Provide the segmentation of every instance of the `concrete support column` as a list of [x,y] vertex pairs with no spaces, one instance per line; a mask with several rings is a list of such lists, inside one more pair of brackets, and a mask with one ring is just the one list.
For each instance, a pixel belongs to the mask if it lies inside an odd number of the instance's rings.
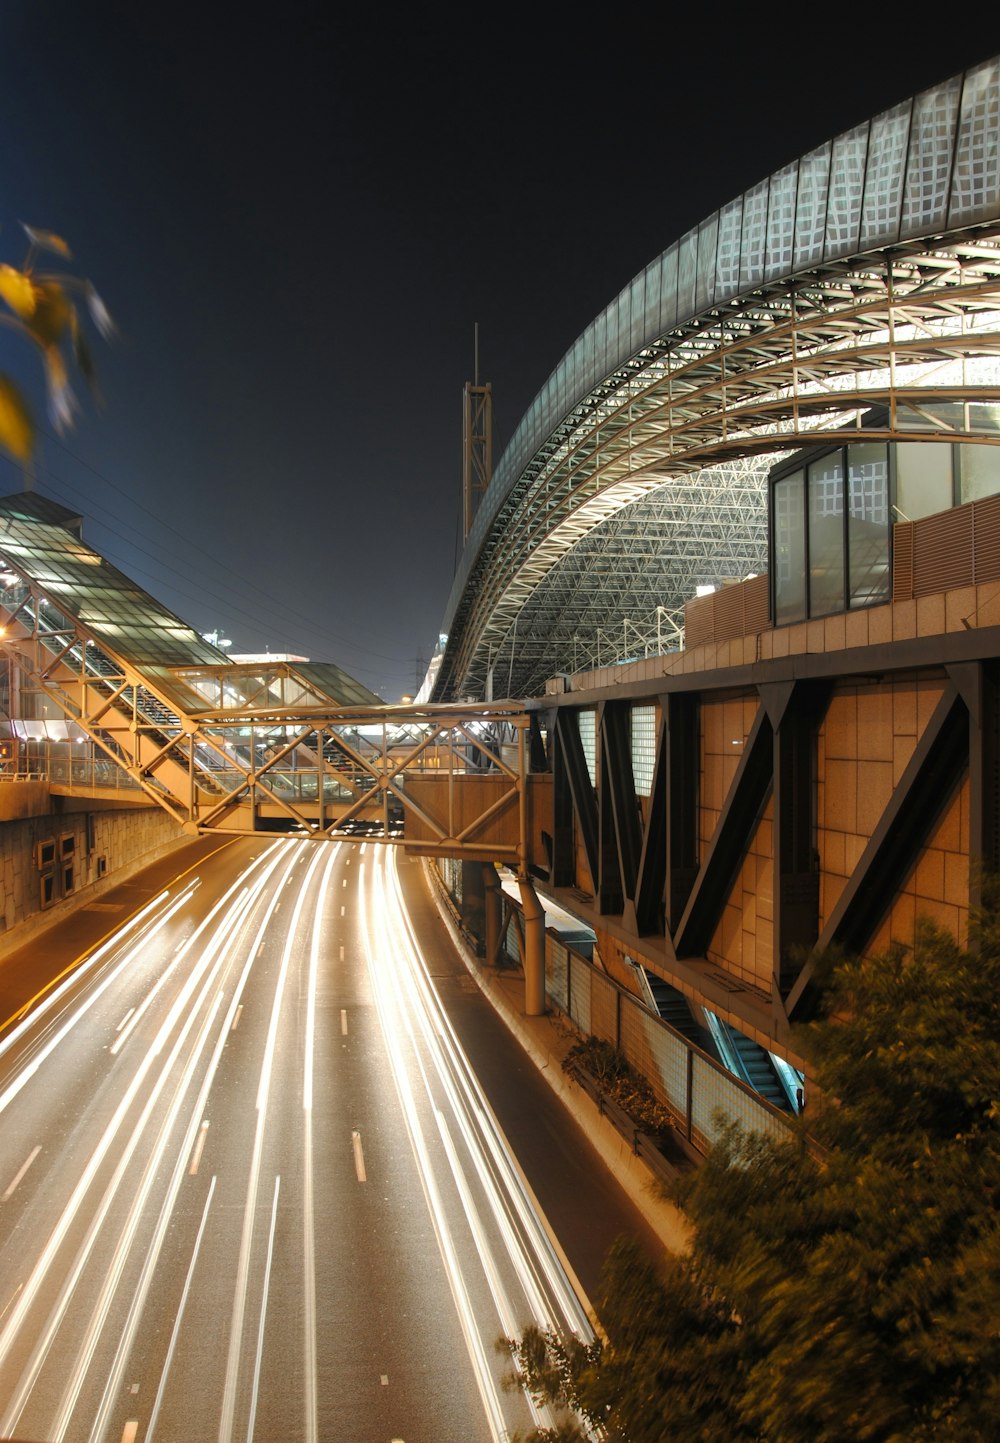
[[520,876],[519,883],[523,910],[524,934],[525,1012],[527,1016],[542,1016],[545,1012],[545,914],[531,881],[527,876]]
[[484,898],[485,928],[485,958],[488,966],[496,966],[499,958],[502,942],[501,931],[503,909],[502,890],[495,866],[486,862],[482,867]]

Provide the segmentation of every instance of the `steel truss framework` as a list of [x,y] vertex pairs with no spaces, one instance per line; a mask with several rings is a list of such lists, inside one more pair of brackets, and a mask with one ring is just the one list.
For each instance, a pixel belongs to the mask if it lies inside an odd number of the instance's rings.
[[[543,676],[566,668],[566,629],[579,631],[584,613],[608,626],[622,602],[597,569],[588,574],[589,595],[580,603],[580,569],[566,563],[571,553],[592,538],[593,554],[600,555],[600,531],[626,507],[640,536],[647,507],[684,515],[693,550],[660,570],[676,588],[658,599],[674,607],[690,598],[699,579],[716,570],[717,531],[729,519],[760,539],[766,519],[762,500],[756,512],[746,490],[746,469],[730,471],[733,498],[725,497],[725,464],[756,456],[764,472],[778,455],[805,442],[828,443],[872,407],[885,407],[886,420],[870,439],[940,441],[949,430],[937,411],[942,402],[1000,401],[1000,234],[987,230],[899,245],[778,281],[705,312],[644,349],[575,408],[530,462],[502,503],[469,573],[455,612],[435,691],[437,698],[484,695],[484,680],[499,656],[515,654],[508,693],[527,696]],[[629,559],[659,569],[656,534],[645,546],[637,540]],[[546,619],[566,605],[570,627],[554,629],[552,647],[543,647]],[[526,635],[536,642],[517,663]],[[973,433],[952,423],[956,440]]]
[[[794,677],[781,661],[739,668],[616,689],[613,701],[600,692],[551,700],[547,713],[554,792],[554,826],[548,882],[553,896],[592,925],[611,932],[674,985],[705,1000],[739,1025],[761,1028],[762,1010],[774,1041],[787,1045],[789,1024],[809,1015],[815,956],[830,946],[864,952],[963,778],[970,783],[970,856],[995,873],[1000,858],[1000,628],[992,628],[878,647],[797,658]],[[874,666],[881,678],[907,672],[940,679],[944,692],[833,911],[821,929],[816,851],[815,740],[836,683],[870,680]],[[763,995],[705,960],[768,800],[773,799],[774,920],[771,989]],[[757,696],[757,711],[710,843],[699,846],[699,698],[734,689]],[[660,710],[655,765],[648,806],[641,810],[634,784],[629,741],[629,708],[654,702]],[[594,785],[584,753],[578,716],[594,709],[600,761]],[[576,867],[579,841],[596,891],[589,902],[581,898]]]
[[[521,708],[336,706],[310,679],[309,672],[288,664],[142,666],[124,659],[43,586],[19,569],[24,561],[5,554],[0,609],[5,651],[21,673],[21,691],[45,697],[106,757],[127,773],[136,787],[190,832],[246,833],[261,830],[293,830],[312,838],[361,837],[386,844],[407,841],[416,829],[423,852],[507,861],[521,868],[526,852],[525,795],[527,716]],[[465,788],[460,809],[455,787],[488,769],[497,783],[481,800]]]

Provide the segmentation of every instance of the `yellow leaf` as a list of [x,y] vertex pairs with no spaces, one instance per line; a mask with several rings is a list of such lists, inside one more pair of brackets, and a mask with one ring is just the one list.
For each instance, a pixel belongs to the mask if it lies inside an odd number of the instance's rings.
[[21,222],[22,227],[34,247],[56,254],[66,259],[72,259],[70,248],[62,238],[52,232],[35,228]]
[[51,346],[60,340],[70,319],[72,308],[62,287],[57,282],[40,282],[34,288],[35,306],[34,313],[27,323],[30,330],[45,347]]
[[26,405],[16,386],[6,377],[0,375],[0,445],[18,459],[25,462],[30,456],[34,439],[34,427]]
[[35,312],[36,298],[35,288],[29,277],[6,264],[0,264],[0,295],[12,311],[23,320],[29,320]]

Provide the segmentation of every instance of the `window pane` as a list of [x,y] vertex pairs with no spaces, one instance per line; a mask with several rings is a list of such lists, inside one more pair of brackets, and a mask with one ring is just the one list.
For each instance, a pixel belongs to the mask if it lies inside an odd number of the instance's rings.
[[850,565],[850,606],[862,606],[888,599],[890,594],[888,471],[887,447],[880,442],[848,446],[848,541]]
[[959,447],[958,456],[961,484],[961,499],[962,503],[997,494],[1000,490],[1000,448],[986,445],[965,444]]
[[901,443],[896,446],[897,481],[897,497],[895,521],[913,521],[951,508],[953,504],[952,481],[952,447],[950,443]]
[[774,490],[773,574],[775,591],[775,623],[782,623],[805,619],[804,474],[800,471],[776,483]]
[[838,452],[813,463],[808,469],[809,503],[809,556],[810,568],[809,615],[814,616],[845,610],[843,509],[844,503],[842,453]]

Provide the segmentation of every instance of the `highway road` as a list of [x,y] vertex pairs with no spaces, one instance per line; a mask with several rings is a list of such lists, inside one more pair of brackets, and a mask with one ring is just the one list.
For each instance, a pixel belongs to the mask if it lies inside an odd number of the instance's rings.
[[0,1037],[0,1436],[54,1443],[208,1443],[212,1440],[349,1440],[353,1443],[494,1443],[535,1422],[549,1423],[522,1394],[505,1392],[494,1340],[532,1320],[590,1333],[586,1313],[438,996],[400,886],[394,848],[311,844],[286,838],[244,840],[224,847],[154,895]]

